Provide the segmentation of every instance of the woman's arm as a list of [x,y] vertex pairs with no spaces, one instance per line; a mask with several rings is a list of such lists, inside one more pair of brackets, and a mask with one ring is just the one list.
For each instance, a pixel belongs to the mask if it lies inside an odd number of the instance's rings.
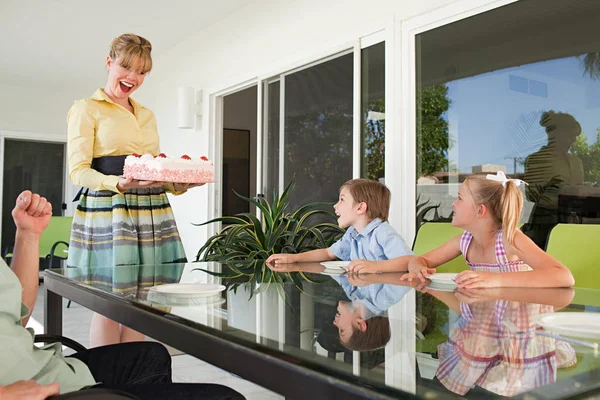
[[108,190],[119,193],[117,188],[120,178],[117,176],[105,175],[91,168],[91,164],[94,157],[93,153],[96,128],[96,120],[91,114],[86,105],[85,100],[81,100],[76,102],[71,108],[67,116],[68,126],[68,136],[67,149],[70,180],[76,185],[96,190]]

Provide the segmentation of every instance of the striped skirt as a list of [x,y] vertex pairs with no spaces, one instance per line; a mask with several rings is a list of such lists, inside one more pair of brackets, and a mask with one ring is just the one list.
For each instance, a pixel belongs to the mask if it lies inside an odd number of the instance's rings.
[[102,276],[95,275],[94,280],[118,287],[136,282],[139,278],[117,273],[119,266],[130,265],[153,265],[169,263],[183,263],[187,261],[168,198],[163,188],[149,188],[147,189],[131,189],[122,194],[105,191],[84,190],[81,194],[73,221],[67,263],[68,267],[91,268],[97,271],[103,271]]

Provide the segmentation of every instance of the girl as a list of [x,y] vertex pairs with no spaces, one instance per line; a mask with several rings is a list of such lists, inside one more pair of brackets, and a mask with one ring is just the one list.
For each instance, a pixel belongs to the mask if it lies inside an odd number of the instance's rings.
[[427,275],[435,273],[435,268],[453,259],[462,253],[470,270],[463,271],[455,278],[459,288],[505,287],[569,287],[574,285],[574,278],[568,269],[542,250],[517,228],[523,206],[523,196],[518,187],[523,181],[516,179],[509,179],[500,171],[495,175],[474,175],[467,178],[460,188],[458,197],[453,204],[453,216],[452,225],[466,229],[464,233],[455,237],[443,245],[422,256],[416,257],[409,262],[408,271],[401,279],[412,281],[415,277],[424,282]]

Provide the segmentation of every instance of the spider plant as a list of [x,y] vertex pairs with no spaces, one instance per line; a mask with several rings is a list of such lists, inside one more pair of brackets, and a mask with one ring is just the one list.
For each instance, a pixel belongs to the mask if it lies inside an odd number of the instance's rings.
[[[201,224],[194,224],[198,226],[219,222],[226,224],[220,232],[208,239],[198,252],[196,261],[209,262],[219,262],[225,264],[222,272],[206,272],[223,277],[235,290],[240,284],[248,282],[257,284],[280,283],[291,281],[301,288],[302,279],[316,283],[301,272],[277,273],[268,268],[264,262],[271,254],[284,253],[297,253],[329,247],[344,234],[344,230],[337,226],[335,217],[331,212],[323,210],[323,207],[331,207],[333,203],[317,202],[305,205],[288,213],[289,198],[295,187],[293,180],[288,185],[280,196],[275,192],[271,204],[262,196],[251,199],[235,193],[237,196],[255,206],[260,213],[260,218],[250,212],[216,218]],[[309,219],[318,215],[325,216],[326,221],[311,225]]]

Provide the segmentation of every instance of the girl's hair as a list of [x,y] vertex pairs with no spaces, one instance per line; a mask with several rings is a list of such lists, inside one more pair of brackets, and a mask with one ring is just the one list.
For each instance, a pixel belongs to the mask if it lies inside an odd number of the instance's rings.
[[487,207],[495,223],[504,230],[509,244],[514,247],[514,239],[518,224],[520,220],[523,204],[523,194],[513,180],[508,180],[504,186],[500,182],[488,179],[486,179],[486,174],[476,174],[466,178],[465,183],[471,194],[476,204],[482,204]]
[[148,73],[152,68],[152,60],[151,55],[152,45],[148,40],[135,34],[127,33],[128,34],[123,34],[112,40],[110,47],[109,56],[114,60],[119,59],[119,65],[125,68],[129,69],[135,66],[138,61],[141,61],[141,69],[140,73]]

